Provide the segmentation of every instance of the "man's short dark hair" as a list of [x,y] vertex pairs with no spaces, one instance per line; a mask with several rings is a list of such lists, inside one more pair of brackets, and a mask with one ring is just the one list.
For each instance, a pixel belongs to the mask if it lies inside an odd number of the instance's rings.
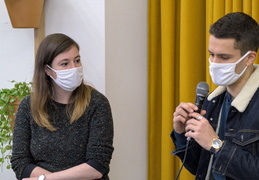
[[230,38],[234,38],[235,40],[234,48],[239,49],[240,49],[241,55],[245,54],[247,51],[251,50],[257,52],[259,44],[259,27],[257,22],[250,16],[244,13],[240,12],[236,12],[234,13],[230,13],[224,16],[211,25],[209,32],[209,33],[217,38],[221,38],[223,39]]

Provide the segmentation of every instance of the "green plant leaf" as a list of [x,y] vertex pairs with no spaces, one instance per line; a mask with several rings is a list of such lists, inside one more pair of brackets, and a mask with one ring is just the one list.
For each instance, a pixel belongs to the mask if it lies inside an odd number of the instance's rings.
[[12,120],[9,115],[15,115],[14,108],[14,104],[13,104],[17,99],[21,100],[26,96],[30,94],[31,92],[32,83],[30,81],[29,83],[25,82],[18,82],[14,80],[10,82],[13,83],[13,88],[7,89],[9,88],[4,88],[0,89],[0,151],[2,155],[2,157],[0,157],[0,164],[2,164],[5,162],[9,163],[6,168],[8,169],[11,168],[10,163],[10,159],[11,157],[10,152],[12,149],[12,128],[10,124]]

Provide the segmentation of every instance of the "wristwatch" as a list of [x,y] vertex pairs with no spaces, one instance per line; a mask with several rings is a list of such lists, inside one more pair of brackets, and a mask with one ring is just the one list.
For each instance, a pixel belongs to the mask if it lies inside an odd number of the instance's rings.
[[36,179],[39,180],[45,180],[45,175],[43,174],[41,175]]
[[212,145],[210,151],[213,155],[214,154],[222,147],[223,141],[222,141],[219,139],[213,139],[212,141]]

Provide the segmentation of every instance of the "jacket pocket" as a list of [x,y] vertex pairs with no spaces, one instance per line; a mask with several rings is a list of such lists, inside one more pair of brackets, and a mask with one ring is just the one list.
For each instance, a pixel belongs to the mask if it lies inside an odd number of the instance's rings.
[[259,130],[246,129],[242,129],[237,132],[233,140],[233,144],[234,143],[242,147],[244,150],[248,151],[254,155],[257,155],[259,152]]
[[245,129],[241,129],[243,130],[239,130],[236,134],[234,139],[233,140],[234,143],[241,146],[245,146],[255,142],[259,140],[259,130]]

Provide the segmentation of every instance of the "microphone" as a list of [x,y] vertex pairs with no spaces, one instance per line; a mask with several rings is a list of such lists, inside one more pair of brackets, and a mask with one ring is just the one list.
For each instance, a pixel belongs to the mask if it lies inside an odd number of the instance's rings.
[[[196,97],[195,104],[198,108],[198,110],[194,112],[200,113],[201,111],[202,105],[205,98],[209,91],[209,85],[205,82],[202,82],[198,83],[198,84],[196,88]],[[190,139],[191,141],[191,137],[187,137],[188,142]]]
[[198,110],[196,112],[200,113],[203,102],[205,98],[209,91],[209,85],[205,82],[202,82],[198,83],[198,84],[196,88],[196,96],[195,105],[198,106]]

